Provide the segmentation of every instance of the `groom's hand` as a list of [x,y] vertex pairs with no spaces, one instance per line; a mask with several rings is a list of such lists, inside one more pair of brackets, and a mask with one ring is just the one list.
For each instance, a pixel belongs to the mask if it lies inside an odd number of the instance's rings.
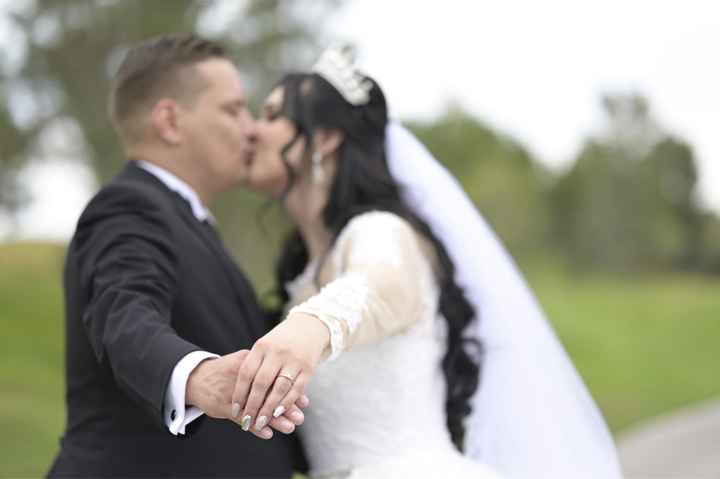
[[[214,359],[208,359],[200,363],[190,375],[188,379],[186,391],[186,404],[196,406],[209,416],[215,418],[235,420],[232,415],[231,399],[237,378],[238,371],[249,351],[243,350]],[[271,428],[286,434],[292,433],[296,426],[303,424],[304,416],[299,407],[306,407],[309,402],[306,397],[298,399],[296,406],[291,408],[282,416],[273,419],[268,426],[259,431],[253,430],[253,434],[264,439],[270,439],[273,434]]]
[[228,378],[232,376],[249,352],[246,350],[242,350],[219,358],[204,360],[193,370],[188,379],[186,390],[186,404],[198,407],[207,415],[214,418],[223,418],[228,417],[229,407],[225,400],[228,393]]

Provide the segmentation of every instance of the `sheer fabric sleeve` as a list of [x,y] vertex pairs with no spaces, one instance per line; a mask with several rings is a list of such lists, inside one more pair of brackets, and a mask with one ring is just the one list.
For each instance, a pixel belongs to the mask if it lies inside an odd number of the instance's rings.
[[372,343],[406,330],[420,319],[428,301],[433,301],[428,292],[429,285],[433,282],[432,259],[420,236],[407,221],[394,214],[383,212],[372,212],[360,215],[350,221],[339,237],[331,256],[337,275],[313,297],[291,309],[289,314],[300,312],[315,316],[327,326],[331,334],[330,359],[334,359],[343,351],[359,345]]

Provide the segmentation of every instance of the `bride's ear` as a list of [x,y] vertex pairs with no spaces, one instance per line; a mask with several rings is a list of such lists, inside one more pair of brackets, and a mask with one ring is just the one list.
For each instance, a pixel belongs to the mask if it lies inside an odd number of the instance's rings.
[[322,128],[317,130],[315,137],[315,151],[321,153],[323,158],[333,156],[337,151],[344,140],[345,136],[341,130],[333,128]]

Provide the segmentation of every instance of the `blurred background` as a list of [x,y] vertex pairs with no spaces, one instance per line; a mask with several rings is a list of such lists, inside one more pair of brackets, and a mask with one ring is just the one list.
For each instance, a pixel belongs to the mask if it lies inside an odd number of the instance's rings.
[[[223,42],[234,53],[256,106],[284,71],[308,68],[325,45],[341,39],[357,45],[361,67],[383,85],[394,117],[406,123],[455,174],[517,260],[622,446],[627,469],[655,478],[654,468],[682,467],[681,449],[698,450],[720,437],[720,429],[678,437],[663,418],[698,417],[695,411],[715,411],[713,398],[720,398],[718,343],[720,339],[720,121],[720,71],[716,50],[720,37],[720,13],[714,2],[696,1],[472,1],[213,0],[0,0],[0,447],[0,477],[42,475],[48,467],[64,425],[62,271],[65,248],[81,210],[95,190],[121,168],[124,161],[104,109],[109,80],[130,43],[161,33],[191,30]],[[239,263],[249,271],[260,293],[271,288],[270,267],[289,223],[279,208],[240,190],[226,196],[212,208]],[[720,477],[720,462],[690,473],[677,472],[675,477]],[[667,454],[644,448],[647,442],[666,443]]]

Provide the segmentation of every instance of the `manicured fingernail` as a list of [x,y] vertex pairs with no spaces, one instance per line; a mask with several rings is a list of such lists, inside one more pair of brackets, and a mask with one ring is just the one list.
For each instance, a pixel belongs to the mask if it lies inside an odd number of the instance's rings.
[[292,418],[297,421],[303,420],[304,419],[304,415],[302,412],[298,411],[293,411],[291,414]]
[[269,419],[265,416],[261,416],[261,418],[260,416],[256,422],[255,427],[256,431],[261,431],[267,424]]
[[295,426],[292,422],[287,419],[283,418],[279,420],[281,424],[280,426],[282,431],[283,432],[287,434],[294,432]]
[[244,416],[241,422],[241,427],[244,431],[248,431],[250,428],[252,421],[252,417],[249,415],[245,415],[247,416]]
[[285,407],[281,405],[274,410],[273,415],[274,418],[277,418],[282,415],[285,411]]
[[260,436],[264,439],[270,439],[273,437],[273,433],[271,429],[267,428],[261,431],[260,432]]
[[240,404],[238,403],[233,403],[232,405],[232,409],[231,413],[233,418],[235,418],[239,415],[240,411]]

